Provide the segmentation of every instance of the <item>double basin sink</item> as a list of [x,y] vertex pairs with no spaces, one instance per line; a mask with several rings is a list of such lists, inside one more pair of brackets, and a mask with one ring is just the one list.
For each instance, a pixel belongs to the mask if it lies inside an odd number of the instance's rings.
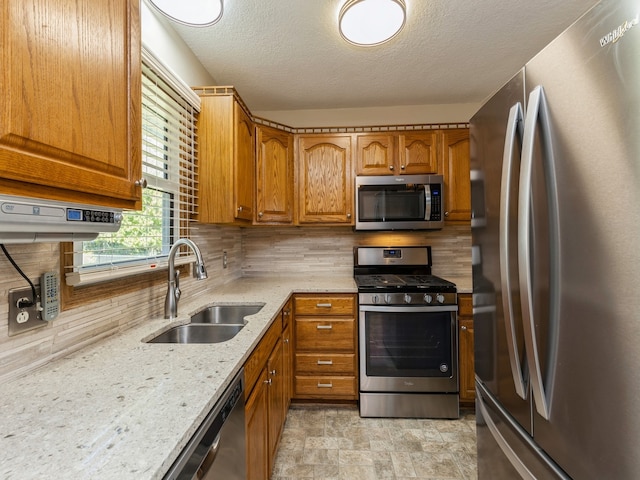
[[160,334],[148,341],[148,343],[178,343],[199,344],[220,343],[234,338],[247,323],[244,317],[258,313],[265,304],[233,304],[231,305],[213,305],[202,310],[191,316],[191,323],[174,327]]

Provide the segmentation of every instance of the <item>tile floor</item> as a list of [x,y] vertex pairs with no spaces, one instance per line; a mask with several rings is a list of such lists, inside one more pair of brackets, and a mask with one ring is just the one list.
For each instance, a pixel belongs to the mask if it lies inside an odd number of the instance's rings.
[[323,479],[328,480],[424,479],[435,480],[469,480],[477,478],[475,416],[472,412],[461,412],[460,420],[404,419],[388,419],[360,418],[356,407],[321,407],[292,405],[287,416],[271,480]]

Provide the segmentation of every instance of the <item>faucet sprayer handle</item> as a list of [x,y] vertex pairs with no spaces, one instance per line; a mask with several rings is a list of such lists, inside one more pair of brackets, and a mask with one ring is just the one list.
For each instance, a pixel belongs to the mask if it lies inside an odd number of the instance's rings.
[[193,265],[193,277],[199,280],[206,279],[207,277],[207,272],[204,263],[199,262],[195,262]]

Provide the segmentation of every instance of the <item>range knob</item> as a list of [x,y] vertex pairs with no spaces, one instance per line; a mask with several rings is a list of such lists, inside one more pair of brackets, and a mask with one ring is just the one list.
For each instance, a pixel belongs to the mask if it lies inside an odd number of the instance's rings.
[[436,297],[437,302],[442,304],[443,302],[444,304],[445,299],[444,295],[440,294],[439,293]]
[[392,300],[391,297],[391,295],[387,294],[386,294],[384,298],[384,300],[386,304],[390,304]]
[[432,301],[433,300],[431,295],[429,294],[425,294],[423,298],[425,303],[430,304]]
[[407,294],[405,294],[404,297],[404,302],[408,304],[410,304],[412,299],[411,295]]
[[379,299],[378,295],[373,295],[372,298],[372,302],[373,304],[377,304],[379,303]]

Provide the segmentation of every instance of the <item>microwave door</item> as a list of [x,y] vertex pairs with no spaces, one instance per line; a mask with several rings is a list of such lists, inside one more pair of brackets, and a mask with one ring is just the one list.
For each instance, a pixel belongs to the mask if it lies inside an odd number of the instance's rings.
[[430,185],[426,184],[425,186],[424,184],[425,204],[425,213],[424,220],[428,221],[429,220],[431,219],[431,204],[432,202]]
[[373,211],[371,217],[372,220],[379,221],[384,221],[386,217],[386,190],[382,189],[374,194]]

